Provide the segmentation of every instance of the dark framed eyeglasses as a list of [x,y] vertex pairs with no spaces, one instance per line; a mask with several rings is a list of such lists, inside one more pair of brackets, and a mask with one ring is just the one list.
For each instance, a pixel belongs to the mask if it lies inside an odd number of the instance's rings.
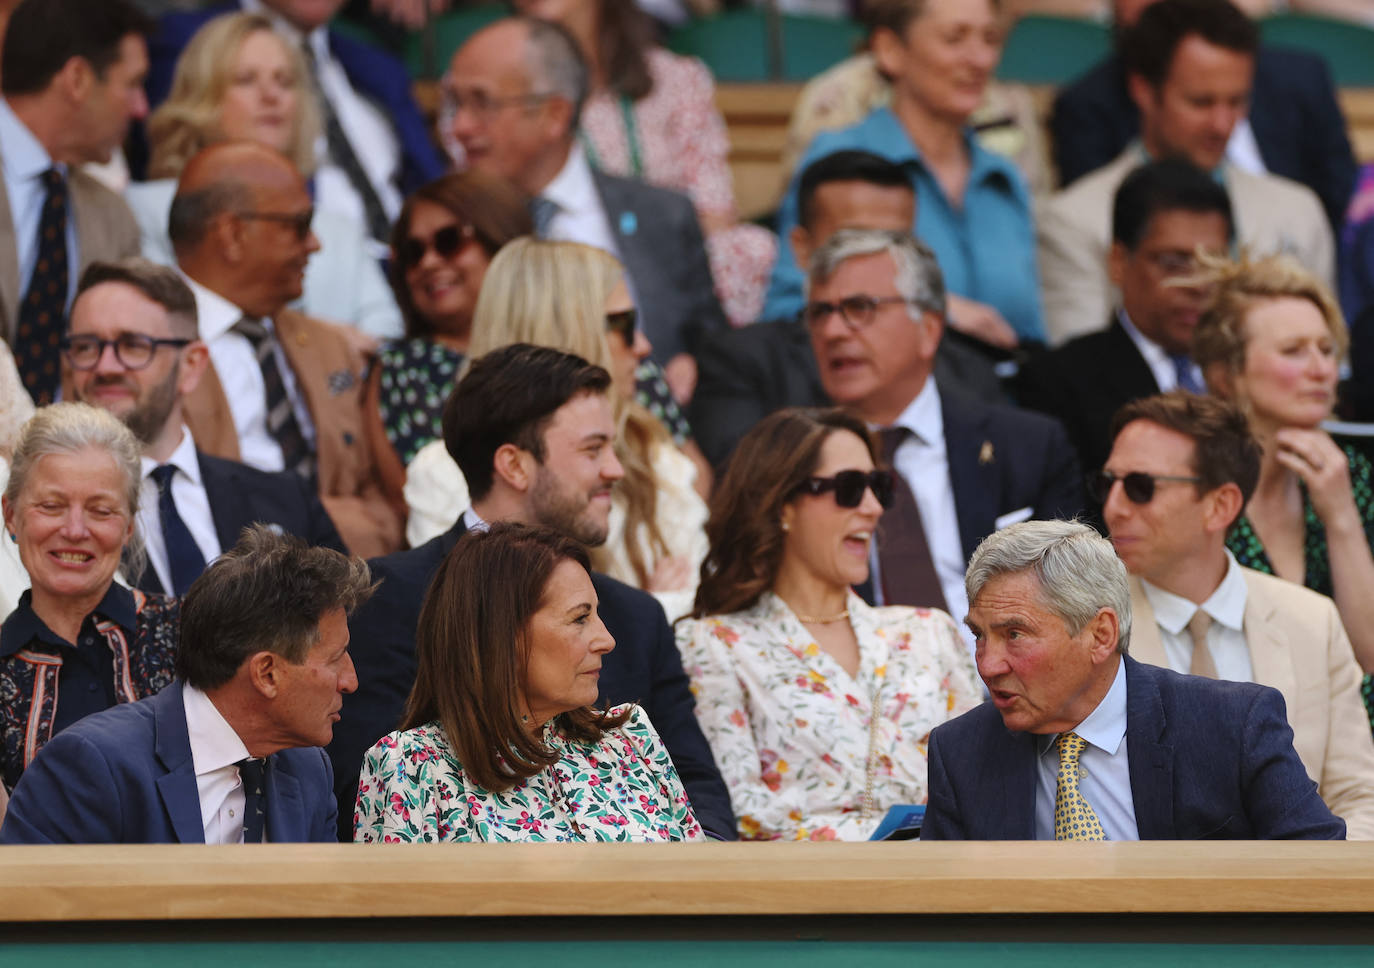
[[125,369],[136,370],[149,366],[158,348],[164,346],[183,347],[191,343],[191,339],[166,339],[150,337],[142,334],[124,333],[112,340],[108,340],[89,335],[66,336],[62,341],[61,348],[69,364],[76,370],[91,370],[97,366],[107,346],[113,347],[116,359]]
[[304,242],[310,233],[314,215],[314,207],[298,213],[287,213],[248,211],[241,211],[236,213],[238,217],[243,219],[276,222],[286,225],[292,229],[299,240]]
[[837,506],[844,508],[853,508],[859,506],[866,490],[872,490],[883,509],[893,507],[895,480],[892,472],[888,470],[875,470],[867,472],[856,470],[847,470],[830,477],[809,477],[798,486],[800,491],[814,495],[832,492]]
[[397,252],[397,258],[402,268],[406,270],[412,269],[420,263],[431,248],[442,258],[447,259],[454,257],[466,244],[476,238],[475,228],[469,224],[453,224],[437,230],[429,240],[412,237],[403,240]]
[[922,305],[914,300],[908,300],[901,296],[877,297],[861,294],[855,294],[834,302],[817,301],[806,304],[799,315],[800,321],[811,331],[824,324],[837,311],[851,328],[856,329],[871,324],[879,307],[884,305],[902,303],[915,306]]
[[631,309],[605,314],[606,327],[608,331],[619,335],[624,341],[627,347],[633,347],[637,325],[638,314],[636,309]]
[[1124,495],[1134,504],[1143,505],[1152,502],[1158,483],[1201,483],[1201,478],[1196,476],[1166,475],[1152,475],[1142,472],[1129,472],[1123,475],[1119,475],[1105,469],[1087,476],[1087,489],[1094,500],[1101,504],[1105,504],[1114,483],[1118,481],[1122,482]]

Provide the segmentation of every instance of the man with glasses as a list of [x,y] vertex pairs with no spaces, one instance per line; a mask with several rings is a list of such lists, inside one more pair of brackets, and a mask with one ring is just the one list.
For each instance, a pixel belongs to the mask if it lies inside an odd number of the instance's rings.
[[821,245],[812,258],[808,301],[802,313],[827,397],[878,430],[886,460],[899,475],[894,507],[884,517],[874,552],[870,597],[877,603],[940,607],[961,620],[968,606],[963,584],[965,564],[981,540],[996,529],[1029,518],[1071,517],[1083,508],[1077,461],[1062,427],[1050,418],[984,402],[935,383],[931,376],[945,321],[945,291],[939,267],[930,249],[904,232],[841,229]]
[[1113,243],[1106,262],[1109,276],[1120,294],[1120,302],[1103,330],[1075,338],[1064,346],[1027,362],[1021,369],[1017,389],[1020,404],[1058,418],[1068,431],[1083,468],[1100,468],[1111,446],[1111,416],[1129,400],[1179,388],[1203,393],[1201,374],[1189,355],[1205,294],[1199,287],[1180,285],[1195,268],[1195,251],[1225,254],[1233,229],[1230,200],[1225,190],[1205,173],[1185,161],[1173,160],[1146,164],[1128,175],[1114,197],[1112,225]]
[[285,472],[267,472],[200,452],[184,422],[183,401],[201,381],[209,364],[208,350],[198,337],[195,298],[176,270],[135,258],[116,263],[94,263],[82,276],[63,348],[64,396],[111,411],[131,429],[143,446],[143,481],[138,524],[150,559],[142,575],[126,575],[144,590],[180,596],[220,552],[233,546],[244,528],[258,521],[316,544],[342,551],[343,543],[314,491],[300,476]]
[[202,381],[185,399],[185,418],[200,449],[266,471],[292,471],[313,484],[348,548],[360,556],[387,553],[401,546],[402,522],[383,496],[378,473],[364,437],[362,376],[365,362],[354,335],[344,328],[285,308],[300,295],[306,261],[321,246],[311,229],[312,203],[304,181],[289,160],[266,146],[241,142],[213,145],[194,156],[185,167],[169,215],[169,235],[181,270],[195,297],[201,337],[208,349],[210,364]]
[[1361,673],[1332,600],[1309,589],[1238,565],[1225,545],[1225,535],[1253,492],[1259,475],[1260,449],[1238,407],[1220,400],[1179,391],[1130,402],[1114,418],[1115,442],[1104,469],[1093,480],[1116,551],[1129,572],[1134,622],[1130,654],[1138,661],[1172,668],[1176,672],[1272,686],[1283,694],[1297,752],[1330,809],[1347,822],[1350,839],[1374,839],[1374,746],[1360,693]]

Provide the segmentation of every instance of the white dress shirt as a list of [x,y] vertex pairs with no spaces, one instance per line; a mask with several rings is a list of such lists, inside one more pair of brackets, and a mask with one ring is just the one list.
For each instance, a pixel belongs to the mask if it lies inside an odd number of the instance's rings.
[[237,764],[250,755],[243,742],[205,693],[183,683],[183,697],[189,741],[195,773],[206,844],[236,844],[244,842],[243,817],[245,795]]
[[[20,300],[25,295],[38,259],[37,236],[47,192],[42,176],[48,169],[56,167],[67,175],[67,166],[53,161],[45,148],[15,114],[4,98],[0,98],[0,158],[3,162],[4,182],[9,204],[17,254]],[[67,263],[69,267],[67,306],[71,303],[78,281],[79,256],[75,226],[76,220],[69,193],[66,226]],[[10,320],[11,338],[18,318]]]
[[[1169,392],[1179,388],[1178,374],[1173,361],[1163,347],[1140,332],[1132,322],[1124,309],[1117,309],[1118,320],[1149,367],[1161,392]],[[1189,365],[1199,386],[1205,386],[1200,368],[1190,361]]]
[[1226,149],[1226,159],[1230,164],[1239,169],[1255,175],[1270,174],[1263,160],[1261,151],[1252,126],[1248,118],[1241,118],[1234,127]]
[[[201,338],[206,344],[217,375],[223,387],[238,437],[241,461],[265,471],[282,471],[285,467],[280,446],[268,430],[265,384],[253,345],[246,337],[231,329],[245,315],[242,309],[183,274],[195,297]],[[308,445],[313,449],[315,440],[314,424],[298,390],[294,373],[279,343],[273,338],[275,358],[294,412]],[[272,320],[263,320],[270,333],[274,332]]]
[[1244,617],[1248,590],[1241,568],[1231,552],[1227,551],[1227,571],[1220,585],[1200,606],[1187,599],[1164,590],[1142,579],[1142,588],[1152,608],[1170,668],[1179,673],[1189,673],[1194,645],[1187,625],[1199,609],[1213,619],[1207,633],[1207,642],[1219,679],[1242,682],[1253,682],[1253,668],[1244,629]]
[[[1073,731],[1087,743],[1079,757],[1080,775],[1079,792],[1093,809],[1108,840],[1131,841],[1139,839],[1130,780],[1127,736],[1127,686],[1124,660],[1119,662],[1113,684],[1099,705]],[[1059,767],[1058,734],[1038,737],[1038,776],[1035,809],[1035,835],[1037,840],[1055,840],[1054,816]]]
[[[932,559],[948,611],[964,634],[966,644],[972,652],[973,640],[964,623],[969,605],[964,584],[966,565],[953,491],[950,481],[941,401],[934,379],[927,379],[925,386],[893,424],[912,431],[895,451],[894,468],[910,487],[916,502]],[[875,604],[884,605],[876,543],[870,557]]]
[[600,248],[620,258],[619,252],[605,211],[593,180],[590,166],[581,147],[574,144],[562,169],[538,195],[558,205],[558,210],[552,220],[547,237],[554,240],[578,242]]
[[[205,490],[194,441],[188,429],[183,425],[180,442],[166,463],[176,468],[171,480],[171,494],[179,516],[183,521],[200,551],[207,565],[220,555],[221,550],[208,497]],[[142,460],[142,480],[138,526],[144,538],[149,561],[166,594],[173,594],[173,583],[165,540],[161,525],[158,486],[151,473],[159,466],[157,461],[145,456]]]

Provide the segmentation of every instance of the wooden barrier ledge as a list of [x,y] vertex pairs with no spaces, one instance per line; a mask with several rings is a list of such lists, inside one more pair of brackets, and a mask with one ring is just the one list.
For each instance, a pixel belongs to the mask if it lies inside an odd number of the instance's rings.
[[984,914],[1160,914],[1349,913],[1374,911],[1374,843],[1108,843],[553,845],[284,845],[260,847],[137,846],[0,848],[0,922],[218,919],[608,916]]

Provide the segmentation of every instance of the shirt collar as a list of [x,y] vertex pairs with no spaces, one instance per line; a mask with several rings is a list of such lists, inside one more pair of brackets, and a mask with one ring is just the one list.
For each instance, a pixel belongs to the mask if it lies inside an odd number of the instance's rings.
[[592,178],[591,169],[581,148],[575,143],[571,148],[567,159],[558,173],[538,194],[556,204],[561,212],[575,214],[590,210],[597,205],[596,188]]
[[[193,437],[187,427],[183,424],[181,430],[181,440],[165,463],[172,466],[179,472],[183,474],[198,487],[202,486],[200,466]],[[160,462],[144,455],[141,459],[143,479],[147,479]]]
[[[1209,172],[1214,181],[1222,187],[1226,187],[1229,164],[1224,154],[1222,159],[1216,167]],[[1148,164],[1156,160],[1149,154],[1141,139],[1135,139],[1126,150],[1135,153],[1141,164]]]
[[183,272],[182,276],[191,288],[196,303],[199,337],[203,341],[208,343],[228,333],[245,315],[244,311],[226,298],[204,286]]
[[213,702],[204,692],[184,683],[182,687],[188,736],[195,773],[199,777],[238,763],[251,755],[242,740],[222,715]]
[[1227,549],[1227,570],[1220,584],[1202,604],[1198,605],[1188,599],[1153,585],[1141,578],[1142,588],[1154,612],[1156,625],[1173,635],[1181,635],[1197,611],[1202,610],[1218,624],[1238,632],[1243,631],[1244,615],[1247,597],[1247,588],[1242,571],[1233,554]]
[[472,507],[468,507],[459,517],[469,531],[484,532],[490,530],[490,524],[483,519]]
[[[1118,667],[1112,684],[1107,693],[1095,709],[1072,730],[1086,742],[1112,757],[1116,754],[1125,735],[1127,723],[1127,689],[1124,660],[1118,657]],[[1041,756],[1053,749],[1058,734],[1041,738]]]
[[1140,332],[1130,318],[1124,307],[1117,310],[1117,319],[1138,350],[1153,370],[1157,364],[1166,364],[1173,365],[1169,355],[1163,347]]
[[295,47],[299,47],[304,39],[308,41],[318,62],[329,56],[327,25],[322,25],[305,34],[294,24],[275,10],[267,6],[260,0],[241,0],[242,12],[259,14],[266,17],[273,23],[274,29]]
[[[5,99],[0,97],[0,142],[3,146],[3,166],[13,179],[22,180],[39,177],[55,164],[45,147],[18,117]],[[57,168],[65,174],[66,166],[58,163]]]
[[[866,131],[868,149],[898,164],[915,164],[925,168],[923,157],[890,107],[882,107],[872,113],[872,131]],[[1020,177],[1013,163],[1003,156],[987,150],[980,144],[972,127],[965,126],[963,136],[970,160],[969,185],[978,184],[988,181],[999,181],[1009,185],[1017,184]]]
[[[36,640],[55,646],[71,648],[75,646],[50,630],[32,609],[32,589],[25,589],[15,609],[0,627],[0,657],[14,655]],[[91,614],[113,621],[125,630],[131,631],[135,628],[137,613],[133,592],[113,580],[108,590]],[[89,615],[83,625],[91,620]]]
[[894,426],[904,427],[912,432],[924,446],[935,448],[944,449],[943,417],[941,400],[934,379],[928,377],[920,393],[911,401],[894,422]]

